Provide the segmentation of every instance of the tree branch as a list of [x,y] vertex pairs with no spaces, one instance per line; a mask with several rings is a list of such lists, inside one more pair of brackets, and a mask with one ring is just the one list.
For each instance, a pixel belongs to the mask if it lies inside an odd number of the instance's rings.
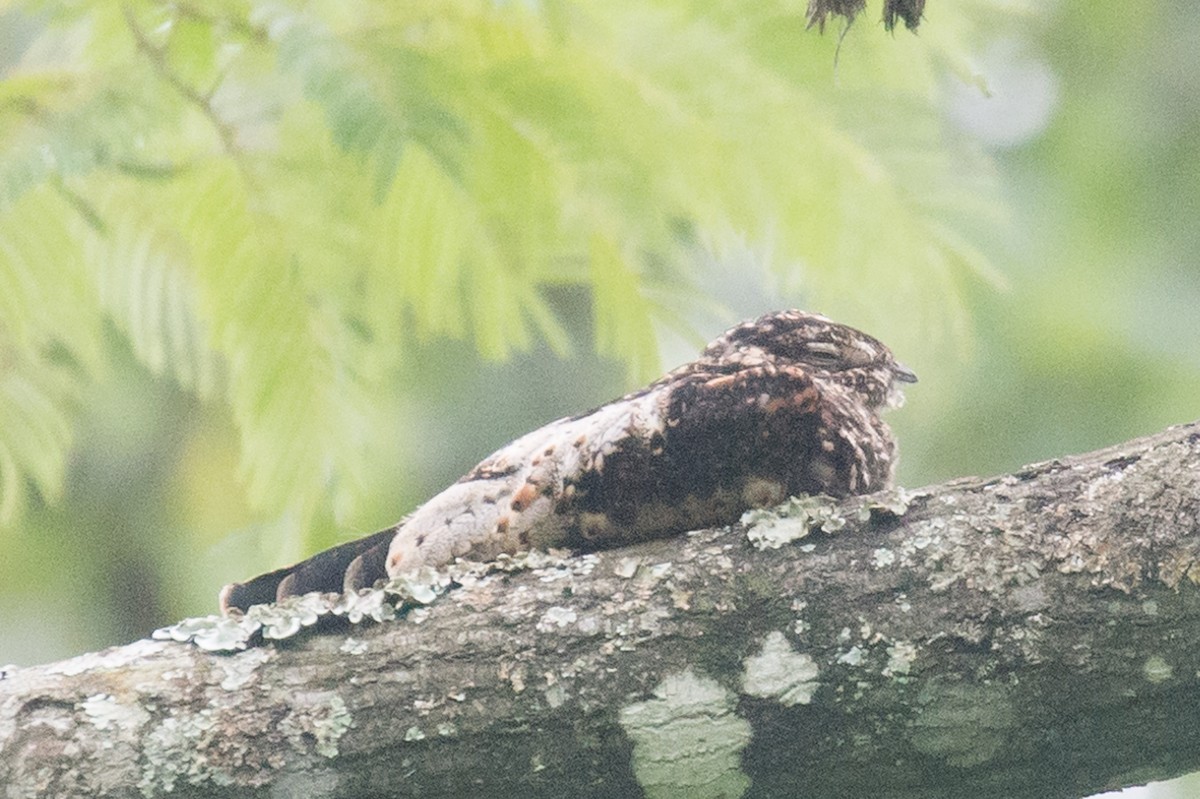
[[[992,480],[960,479],[904,497],[858,498],[822,507],[800,505],[834,531],[783,544],[804,526],[798,518],[761,515],[752,523],[554,563],[524,572],[489,574],[394,622],[336,627],[229,655],[210,654],[188,644],[145,641],[44,666],[16,670],[0,678],[0,782],[9,797],[303,796],[330,797],[509,795],[533,796],[976,797],[1072,797],[1200,769],[1200,737],[1194,732],[1200,688],[1200,423],[1087,455],[1041,464]],[[750,538],[782,547],[755,548]]]

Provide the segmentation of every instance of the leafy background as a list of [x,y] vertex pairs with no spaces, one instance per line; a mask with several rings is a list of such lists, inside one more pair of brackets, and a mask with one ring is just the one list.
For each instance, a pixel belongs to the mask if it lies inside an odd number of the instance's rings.
[[731,322],[778,307],[812,307],[876,333],[922,376],[892,421],[902,441],[901,483],[916,485],[1096,448],[1196,418],[1200,388],[1200,225],[1200,71],[1195,53],[1200,24],[1185,3],[1081,4],[931,0],[918,36],[883,31],[874,4],[850,27],[832,19],[824,36],[806,28],[804,3],[412,0],[408,2],[41,3],[0,1],[0,571],[0,662],[34,663],[137,638],[170,620],[211,611],[219,585],[390,523],[505,441],[553,418],[598,404],[684,360]]

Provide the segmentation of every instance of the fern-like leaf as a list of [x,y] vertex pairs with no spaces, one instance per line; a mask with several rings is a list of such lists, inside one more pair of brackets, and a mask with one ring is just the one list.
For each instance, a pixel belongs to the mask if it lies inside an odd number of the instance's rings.
[[59,497],[72,431],[72,420],[82,389],[103,363],[99,337],[100,316],[74,233],[72,210],[49,186],[29,191],[0,214],[0,363],[0,489],[0,526],[14,522],[25,503],[26,482],[46,500]]

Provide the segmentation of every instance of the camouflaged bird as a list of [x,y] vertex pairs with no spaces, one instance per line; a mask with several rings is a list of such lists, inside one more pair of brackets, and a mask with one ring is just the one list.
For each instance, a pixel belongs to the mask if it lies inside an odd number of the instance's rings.
[[788,310],[740,324],[713,341],[696,360],[679,367],[647,387],[584,414],[557,420],[505,446],[391,528],[318,554],[298,564],[223,588],[220,601],[225,612],[313,591],[352,591],[421,567],[445,565],[460,557],[484,562],[504,553],[553,547],[606,548],[733,522],[747,509],[772,505],[790,496],[823,493],[838,497],[880,490],[890,484],[895,458],[895,441],[878,411],[903,399],[896,383],[916,382],[915,374],[894,360],[888,348],[870,336],[817,314]]

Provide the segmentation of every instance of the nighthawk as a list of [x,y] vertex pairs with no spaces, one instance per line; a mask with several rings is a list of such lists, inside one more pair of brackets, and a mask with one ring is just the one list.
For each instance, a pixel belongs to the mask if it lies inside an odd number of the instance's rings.
[[791,310],[769,314],[734,327],[709,344],[697,359],[674,370],[648,386],[584,414],[556,420],[503,447],[395,525],[370,536],[329,549],[302,562],[222,589],[220,603],[225,612],[313,591],[351,591],[425,565],[440,566],[460,557],[484,562],[504,553],[553,547],[606,548],[733,522],[747,509],[772,505],[790,496],[822,493],[838,497],[880,490],[890,484],[896,443],[878,412],[902,399],[897,383],[915,383],[916,375],[895,360],[887,347],[871,336],[813,313]]

